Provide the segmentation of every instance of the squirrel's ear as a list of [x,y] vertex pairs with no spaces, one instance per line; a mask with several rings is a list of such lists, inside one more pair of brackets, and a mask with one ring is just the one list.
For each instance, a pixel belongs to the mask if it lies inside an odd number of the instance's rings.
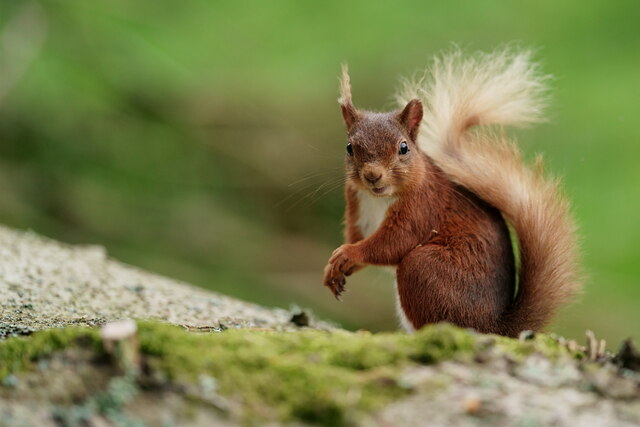
[[348,130],[353,124],[358,118],[358,113],[354,106],[350,103],[348,104],[341,104],[341,109],[344,120]]
[[410,138],[415,141],[418,132],[419,126],[423,117],[423,107],[421,101],[417,99],[414,99],[410,101],[399,115],[398,117],[399,121],[403,124],[409,133]]
[[347,64],[342,64],[342,72],[340,88],[340,95],[339,101],[345,123],[348,129],[352,126],[359,117],[359,115],[352,102],[350,79]]

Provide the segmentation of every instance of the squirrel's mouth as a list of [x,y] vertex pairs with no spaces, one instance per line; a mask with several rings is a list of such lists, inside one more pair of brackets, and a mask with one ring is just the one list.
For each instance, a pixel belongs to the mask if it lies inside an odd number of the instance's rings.
[[372,187],[370,188],[373,193],[377,195],[381,195],[384,194],[388,187],[389,186],[383,186],[381,187]]

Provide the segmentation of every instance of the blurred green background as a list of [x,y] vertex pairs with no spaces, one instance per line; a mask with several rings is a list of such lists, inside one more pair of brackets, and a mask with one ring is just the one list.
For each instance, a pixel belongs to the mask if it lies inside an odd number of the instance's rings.
[[611,341],[640,334],[640,125],[640,3],[636,0],[609,2],[558,1],[518,2],[426,2],[182,1],[57,1],[29,2],[5,0],[0,4],[0,222],[75,243],[101,243],[118,259],[208,288],[263,304],[287,307],[296,303],[351,328],[396,329],[391,276],[372,267],[352,277],[343,303],[337,303],[321,283],[321,271],[331,251],[341,243],[342,195],[342,163],[345,135],[337,104],[337,77],[341,62],[350,63],[356,105],[371,109],[390,109],[397,80],[424,67],[431,56],[456,43],[467,50],[489,50],[511,41],[535,49],[545,72],[555,75],[549,123],[516,134],[528,156],[544,151],[550,171],[563,176],[582,230],[588,282],[582,299],[561,313],[550,329],[581,339],[586,328]]

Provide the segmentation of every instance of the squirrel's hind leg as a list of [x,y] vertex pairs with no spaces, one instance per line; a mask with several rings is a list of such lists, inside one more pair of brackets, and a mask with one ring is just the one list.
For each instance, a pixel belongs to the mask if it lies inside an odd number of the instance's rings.
[[490,292],[485,291],[495,286],[487,275],[482,273],[483,268],[464,257],[464,251],[458,252],[455,248],[432,244],[416,247],[406,255],[397,268],[397,287],[399,303],[408,322],[416,330],[427,324],[446,321],[461,327],[473,328],[481,332],[489,333],[496,332],[501,312],[501,305]]

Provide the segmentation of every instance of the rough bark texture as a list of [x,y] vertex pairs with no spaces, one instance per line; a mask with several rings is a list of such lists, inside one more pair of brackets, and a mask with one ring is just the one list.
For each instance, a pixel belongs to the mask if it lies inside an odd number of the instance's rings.
[[[127,318],[160,320],[193,328],[256,327],[277,328],[290,328],[290,314],[287,310],[265,308],[144,271],[140,269],[109,259],[104,248],[100,246],[72,246],[48,239],[31,232],[19,232],[0,226],[0,337],[16,332],[68,325],[99,325],[107,321]],[[317,326],[328,327],[325,322]]]

